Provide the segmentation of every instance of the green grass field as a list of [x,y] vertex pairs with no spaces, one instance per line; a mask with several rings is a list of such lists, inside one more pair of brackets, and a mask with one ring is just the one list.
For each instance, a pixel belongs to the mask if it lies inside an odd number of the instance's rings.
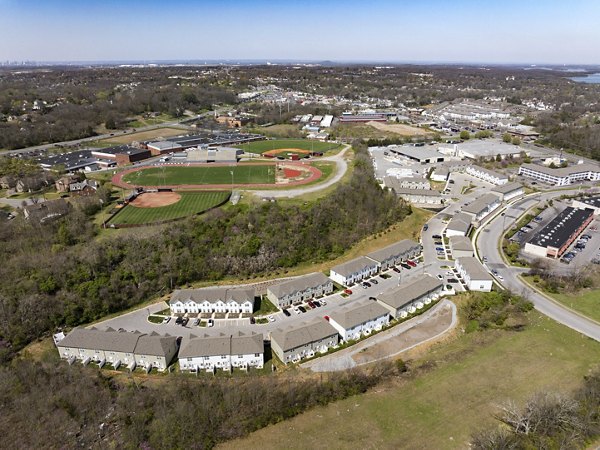
[[[275,167],[271,165],[249,164],[247,165],[225,166],[174,166],[152,167],[127,174],[123,180],[128,183],[141,186],[184,185],[207,185],[216,184],[231,185],[232,181],[236,184],[275,184]],[[231,174],[233,170],[233,181]]]
[[422,359],[410,364],[412,375],[378,386],[368,393],[356,396],[322,407],[318,407],[296,417],[258,431],[245,438],[224,444],[219,447],[233,449],[251,448],[272,449],[278,448],[295,449],[370,448],[467,449],[471,434],[482,428],[498,425],[492,416],[505,401],[514,400],[519,404],[539,391],[567,392],[577,387],[590,369],[597,367],[600,356],[600,344],[546,318],[535,312],[531,312],[532,322],[523,332],[498,331],[478,332],[464,335],[449,343],[438,344]]
[[153,208],[141,208],[131,205],[127,205],[117,214],[113,218],[109,223],[117,225],[128,224],[144,224],[186,217],[203,212],[225,201],[229,196],[231,192],[215,191],[207,191],[205,192],[180,192],[181,197],[180,201],[171,205]]
[[336,149],[340,147],[338,144],[332,143],[300,139],[275,139],[273,140],[257,141],[239,145],[238,147],[247,152],[261,154],[267,151],[286,148],[293,148],[312,151],[319,151],[324,152],[329,150]]

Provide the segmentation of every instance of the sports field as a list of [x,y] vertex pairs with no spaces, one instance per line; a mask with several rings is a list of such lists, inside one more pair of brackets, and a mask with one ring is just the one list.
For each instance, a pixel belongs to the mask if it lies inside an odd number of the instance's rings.
[[176,219],[201,213],[225,201],[231,192],[215,191],[207,191],[205,192],[180,192],[180,200],[170,205],[151,208],[152,207],[138,207],[130,204],[126,206],[112,218],[109,224],[119,225],[130,224],[146,224],[158,222],[166,220]]
[[244,184],[275,184],[275,166],[262,164],[246,164],[248,165],[224,166],[173,166],[151,167],[126,174],[123,178],[124,181],[133,185],[144,186],[165,186],[188,185],[213,185]]
[[341,147],[338,144],[325,142],[301,139],[278,139],[274,140],[255,141],[237,146],[247,152],[261,154],[269,150],[286,149],[296,149],[323,152]]

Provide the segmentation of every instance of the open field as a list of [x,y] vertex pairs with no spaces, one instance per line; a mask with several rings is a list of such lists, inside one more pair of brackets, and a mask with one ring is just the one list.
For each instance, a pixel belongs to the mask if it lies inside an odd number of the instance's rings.
[[261,154],[269,150],[286,149],[299,149],[303,150],[324,152],[330,150],[340,148],[339,144],[301,139],[275,139],[273,140],[257,141],[244,144],[237,146],[247,152]]
[[565,392],[577,387],[589,370],[596,366],[600,360],[600,345],[593,341],[532,311],[530,326],[521,332],[498,331],[478,332],[460,336],[451,342],[436,344],[424,358],[410,362],[411,371],[409,375],[377,387],[373,391],[322,407],[316,408],[289,420],[253,433],[249,437],[222,445],[228,449],[246,448],[333,449],[342,448],[408,448],[431,449],[467,448],[472,432],[497,424],[492,415],[497,411],[497,406],[511,398],[519,402],[542,390]]
[[186,130],[177,128],[170,128],[166,127],[153,130],[119,135],[119,131],[115,132],[115,136],[99,141],[109,143],[112,145],[129,144],[135,141],[142,141],[154,139],[161,137],[171,137],[186,134]]
[[576,294],[558,294],[550,293],[544,290],[537,284],[533,282],[533,277],[529,276],[521,276],[525,281],[538,289],[542,290],[545,294],[562,304],[596,321],[600,321],[600,290],[596,289],[585,289]]
[[209,209],[221,203],[227,199],[231,192],[213,191],[206,192],[180,192],[181,199],[177,202],[167,206],[153,207],[138,207],[132,204],[126,206],[108,223],[117,225],[130,224],[144,224],[180,218],[200,213]]
[[385,131],[391,133],[403,136],[419,136],[434,135],[429,131],[424,129],[403,124],[390,124],[378,122],[367,122],[367,125],[381,131]]
[[[266,164],[246,164],[244,165],[204,166],[169,166],[145,168],[125,175],[122,180],[133,185],[146,186],[177,185],[231,185],[232,181],[236,184],[275,184],[275,166]],[[233,181],[231,173],[233,171]]]
[[301,138],[303,135],[299,128],[299,125],[291,124],[276,124],[266,127],[258,127],[247,130],[253,133],[260,134],[271,137],[284,138]]

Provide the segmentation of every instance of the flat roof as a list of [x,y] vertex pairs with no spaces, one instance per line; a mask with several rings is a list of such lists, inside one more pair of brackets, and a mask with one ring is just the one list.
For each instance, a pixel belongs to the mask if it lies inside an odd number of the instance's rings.
[[330,320],[332,320],[347,330],[356,326],[389,314],[389,310],[376,302],[367,300],[361,303],[353,304],[345,306],[330,314]]
[[392,146],[388,147],[390,151],[404,155],[410,158],[419,160],[436,158],[444,158],[444,155],[436,150],[426,147],[404,146]]
[[558,177],[567,177],[573,174],[588,172],[600,172],[600,166],[593,164],[580,164],[563,168],[552,168],[544,166],[538,164],[526,163],[521,165],[521,168],[523,168],[542,173],[548,175]]
[[110,155],[127,154],[132,155],[147,152],[149,151],[146,149],[142,149],[126,145],[120,145],[122,146],[117,146],[105,148],[99,148],[92,151],[92,154],[103,154]]
[[96,158],[92,154],[92,149],[87,149],[74,152],[50,156],[39,159],[39,163],[44,167],[52,167],[58,165],[64,165],[66,170],[74,168],[84,167],[84,166],[95,162]]
[[429,275],[422,275],[418,278],[410,282],[402,284],[394,288],[379,296],[378,300],[393,308],[398,309],[428,294],[437,290],[443,286],[441,281]]
[[504,143],[503,141],[485,140],[471,140],[458,144],[458,150],[463,151],[478,157],[490,157],[498,155],[511,155],[519,154],[523,149],[512,144]]
[[595,208],[600,208],[600,196],[597,196],[593,197],[588,197],[576,199],[573,200],[575,200]]
[[580,209],[568,207],[561,212],[550,222],[535,234],[529,243],[542,247],[546,247],[561,248],[569,239],[577,228],[593,214],[593,209]]

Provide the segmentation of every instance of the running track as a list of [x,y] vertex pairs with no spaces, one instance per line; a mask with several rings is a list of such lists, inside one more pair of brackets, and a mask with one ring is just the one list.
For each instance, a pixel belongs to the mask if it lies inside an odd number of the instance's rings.
[[[283,188],[304,185],[315,181],[321,178],[322,173],[319,169],[301,162],[287,162],[283,163],[279,162],[261,162],[260,164],[254,163],[237,163],[236,166],[245,165],[274,165],[283,164],[286,166],[298,166],[309,170],[311,173],[309,177],[305,179],[297,181],[292,181],[285,183],[263,184],[233,184],[229,183],[221,184],[208,184],[192,185],[188,184],[180,185],[141,186],[128,183],[123,180],[123,177],[131,173],[154,167],[160,167],[160,165],[152,166],[143,166],[131,168],[116,174],[112,178],[112,184],[125,189],[132,189],[137,187],[156,188],[181,189],[229,189],[233,187],[238,188],[246,188],[250,189],[255,188],[259,189],[270,188]],[[224,166],[231,167],[232,163],[204,163],[190,164],[187,163],[183,164],[168,164],[167,167],[172,167],[176,166],[185,167],[195,166],[200,167],[220,167]]]

